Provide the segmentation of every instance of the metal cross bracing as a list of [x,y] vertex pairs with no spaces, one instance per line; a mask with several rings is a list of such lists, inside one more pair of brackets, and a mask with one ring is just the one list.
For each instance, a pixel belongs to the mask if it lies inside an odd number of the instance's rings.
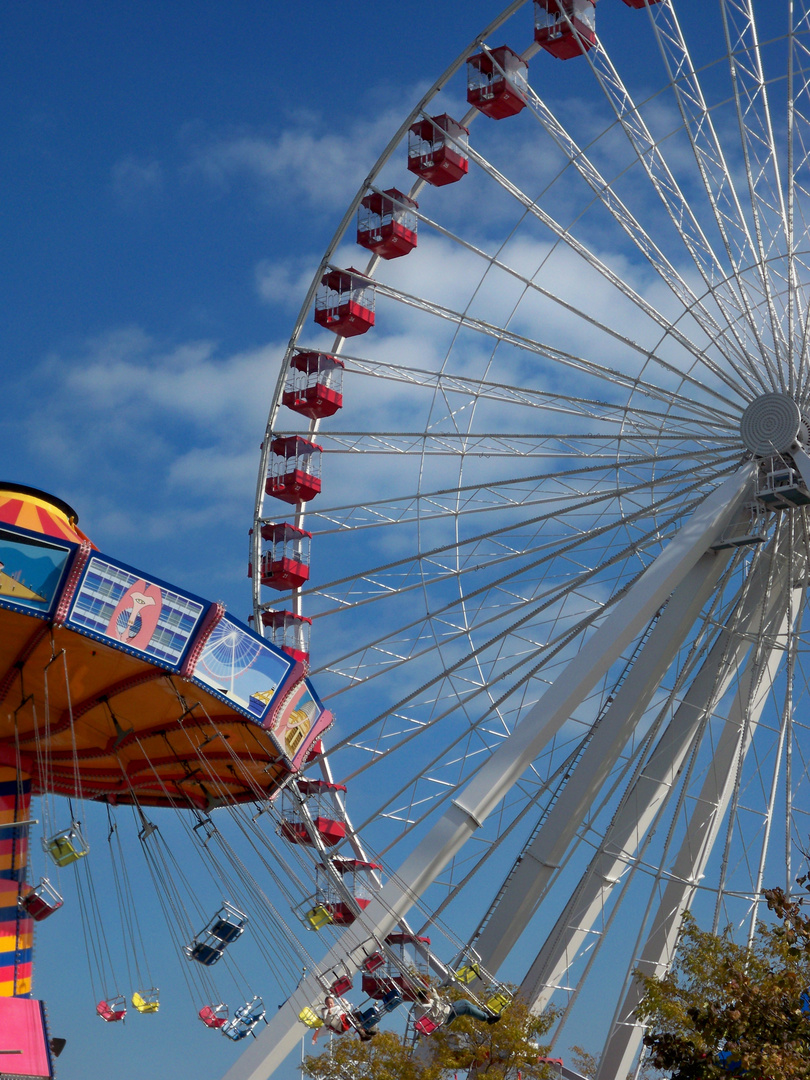
[[[763,388],[786,389],[778,360],[784,334],[776,316],[770,284],[761,249],[756,250],[737,192],[671,2],[665,2],[650,11],[659,45],[727,259],[725,266],[718,260],[675,181],[658,146],[604,50],[597,48],[592,55],[596,73],[641,161],[645,164],[654,186],[667,205],[707,283],[732,323],[742,315],[750,333],[749,341],[736,337],[746,357],[752,345],[762,360],[764,371],[757,376]],[[773,356],[765,345],[755,312],[760,297],[750,297],[751,285],[742,275],[750,265],[756,269],[758,286],[766,302],[771,331]],[[732,267],[733,278],[728,278],[726,264]]]
[[[551,290],[543,288],[536,280],[530,279],[496,256],[488,254],[464,238],[418,211],[414,211],[415,217],[434,231],[483,259],[491,269],[498,270],[521,282],[527,291],[536,292],[607,334],[620,340],[630,348],[649,357],[653,355],[637,343],[587,312],[558,296]],[[535,216],[555,232],[560,241],[570,245],[586,257],[590,265],[620,288],[629,299],[666,328],[668,334],[674,330],[663,316],[654,312],[619,279],[614,278],[600,260],[579,243],[534,201],[518,189],[489,162],[478,153],[474,146],[467,149],[479,166]],[[428,312],[435,310],[426,301],[398,293],[396,298]],[[442,312],[443,317],[475,326],[459,313]],[[680,342],[695,355],[700,355],[696,346],[679,333]],[[380,295],[390,295],[390,291],[383,286],[378,289]]]
[[[514,386],[474,379],[461,373],[430,371],[363,357],[349,356],[344,351],[341,355],[347,370],[372,377],[439,390],[443,396],[458,394],[543,409],[548,414],[559,413],[579,419],[586,417],[603,425],[607,423],[620,423],[635,427],[639,434],[643,432],[653,433],[659,430],[662,421],[666,420],[668,428],[692,433],[692,426],[698,416],[707,429],[716,429],[719,437],[733,430],[733,425],[728,419],[700,406],[700,402],[690,401],[684,402],[694,415],[681,415],[671,412],[665,413],[638,405],[632,406],[607,400],[591,400],[568,394],[547,392],[540,388]],[[628,339],[622,339],[630,348],[640,349]]]
[[[569,134],[559,119],[536,93],[530,90],[528,100],[536,116],[592,190],[651,266],[655,269],[711,340],[717,344],[734,373],[754,393],[757,381],[763,389],[764,384],[751,369],[751,357],[736,325],[738,314],[722,295],[718,295],[717,286],[705,266],[705,261],[717,264],[717,258],[711,250],[691,212],[687,201],[669,176],[665,176],[667,186],[651,167],[649,154],[639,154],[639,159],[646,169],[655,189],[670,210],[671,221],[686,243],[706,283],[707,290],[727,321],[726,328],[732,339],[725,335],[723,346],[717,342],[721,327],[699,296],[695,294],[684,279],[617,194],[615,189]],[[719,367],[714,372],[724,379]],[[650,148],[657,147],[650,136]],[[660,159],[654,154],[652,160],[657,163]]]
[[598,850],[523,981],[525,990],[538,1005],[544,1004],[574,962],[583,939],[596,933],[610,894],[638,859],[643,840],[664,804],[664,795],[675,783],[694,741],[722,698],[750,647],[750,637],[764,619],[772,617],[774,598],[771,592],[769,607],[763,609],[769,568],[761,559],[754,580],[745,583],[737,610],[717,636],[690,687],[643,766],[628,787]]
[[[778,379],[778,365],[771,362],[763,342],[741,271],[751,263],[758,269],[763,294],[767,298],[772,332],[777,343],[780,335],[772,302],[770,284],[759,257],[755,258],[751,234],[697,77],[672,4],[665,2],[648,8],[665,65],[728,260],[732,268],[734,287],[725,267],[718,258],[679,187],[655,139],[607,53],[598,45],[586,55],[601,86],[660,199],[669,211],[714,297],[728,307],[732,323],[742,313],[769,377]],[[738,342],[744,356],[749,351],[739,335]]]

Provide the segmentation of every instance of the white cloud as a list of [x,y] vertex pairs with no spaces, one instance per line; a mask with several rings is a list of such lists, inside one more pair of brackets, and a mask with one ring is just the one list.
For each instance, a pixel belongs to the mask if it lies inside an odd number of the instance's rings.
[[112,180],[114,193],[119,202],[127,209],[132,209],[154,198],[164,187],[164,169],[161,163],[154,159],[141,159],[134,156],[128,156],[115,163],[112,169]]
[[158,413],[198,425],[239,421],[255,422],[260,431],[261,415],[267,406],[274,385],[278,351],[268,347],[224,357],[218,355],[216,343],[209,341],[188,342],[166,349],[137,330],[115,332],[90,342],[83,363],[67,367],[64,375],[65,391],[101,422],[114,413],[117,422],[123,419],[139,428],[154,426]]
[[255,267],[255,281],[257,294],[265,303],[283,307],[288,310],[296,311],[302,303],[313,277],[314,269],[318,264],[317,257],[310,258],[293,256],[289,258],[262,259]]
[[354,119],[341,131],[326,130],[314,118],[306,124],[295,124],[266,135],[249,131],[200,135],[196,130],[191,137],[189,172],[202,176],[216,188],[227,191],[238,180],[248,180],[257,185],[265,201],[287,201],[291,195],[295,197],[297,209],[321,212],[345,206],[355,194],[369,170],[370,165],[404,117],[400,108],[377,112],[372,119]]
[[83,524],[98,546],[168,578],[195,587],[192,564],[203,565],[216,549],[222,554],[214,562],[222,582],[241,580],[244,537],[249,527],[261,441],[284,347],[273,345],[225,355],[212,340],[166,344],[150,337],[138,328],[129,326],[88,341],[71,353],[52,354],[29,377],[27,387],[38,407],[26,417],[20,436],[47,481],[21,477],[67,498],[78,510]]

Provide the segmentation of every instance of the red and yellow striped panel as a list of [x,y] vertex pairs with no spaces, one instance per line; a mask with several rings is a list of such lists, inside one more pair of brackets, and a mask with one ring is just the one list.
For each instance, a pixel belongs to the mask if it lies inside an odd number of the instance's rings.
[[[30,778],[20,775],[10,767],[0,766],[0,997],[13,997],[29,996],[31,992],[33,931],[33,920],[18,907],[21,885],[25,878],[28,855],[28,822],[30,814]],[[14,828],[16,822],[22,823]]]
[[71,519],[63,509],[47,497],[46,493],[36,493],[32,490],[13,490],[0,490],[0,521],[53,537],[68,540],[75,543],[85,539],[84,534],[78,530],[75,519]]
[[3,838],[9,830],[1,830],[0,835],[0,873],[9,871],[24,870],[28,861],[28,837],[24,835],[18,838]]
[[25,997],[30,996],[32,989],[32,964],[29,951],[27,961],[20,962],[15,965],[5,967],[0,965],[0,997]]
[[16,918],[17,908],[17,902],[19,894],[19,882],[9,877],[4,877],[0,874],[0,922],[4,923],[13,918]]
[[0,923],[0,957],[21,950],[31,950],[33,945],[33,920],[24,917],[20,924],[15,920]]

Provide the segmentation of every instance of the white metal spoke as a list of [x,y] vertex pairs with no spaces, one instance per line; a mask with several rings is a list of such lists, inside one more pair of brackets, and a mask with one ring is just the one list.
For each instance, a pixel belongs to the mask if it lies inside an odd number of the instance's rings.
[[[772,389],[786,389],[779,362],[784,335],[776,317],[769,280],[760,249],[754,245],[729,169],[674,9],[668,0],[651,13],[657,38],[698,167],[729,262],[733,269],[736,291],[726,302],[743,311],[757,350],[763,361]],[[749,286],[740,273],[749,263],[753,264],[760,288],[767,302],[772,340],[771,350],[766,348],[748,296]],[[695,250],[700,251],[700,232],[696,229]],[[708,268],[714,276],[719,266]]]
[[[716,377],[728,383],[728,377],[719,366],[711,361],[678,327],[676,323],[665,317],[643,298],[620,276],[574,237],[570,230],[564,227],[489,162],[471,146],[470,157],[530,212],[632,302],[692,354],[700,357]],[[731,357],[726,347],[721,328],[702,302],[704,298],[695,296],[674,268],[656,248],[641,226],[611,192],[609,184],[590,166],[587,174],[597,199],[604,198],[618,223],[638,246],[645,258],[649,259],[662,278],[683,305],[684,313],[693,317],[713,345],[722,352],[726,361],[731,364]],[[569,147],[567,139],[561,136],[562,145],[568,148],[573,165],[578,165],[581,154],[575,144]],[[542,106],[542,115],[545,120],[548,111]],[[753,383],[749,388],[753,393]]]
[[[738,762],[745,757],[782,657],[788,627],[787,620],[783,615],[782,630],[747,669],[750,693],[736,697],[715,753],[715,759],[688,823],[687,834],[676,857],[670,877],[664,888],[660,902],[651,920],[651,931],[639,957],[637,971],[644,974],[658,973],[671,962],[683,911],[687,908],[720,829],[723,808],[733,796]],[[614,1033],[602,1057],[596,1079],[617,1076],[635,1057],[642,1032],[633,1015],[641,994],[640,979],[635,975],[618,1010]]]
[[[691,433],[698,423],[703,431],[708,427],[716,429],[718,436],[736,428],[728,416],[697,401],[682,397],[676,401],[683,415],[670,411],[666,413],[631,404],[587,398],[558,392],[552,393],[539,388],[506,385],[447,371],[436,372],[363,357],[349,356],[344,351],[341,355],[348,371],[409,385],[438,390],[445,395],[459,394],[482,399],[543,409],[545,415],[556,414],[597,419],[602,422],[627,423],[640,431],[649,430],[657,435],[663,422],[670,428],[684,428]],[[642,383],[636,387],[640,395],[646,392]],[[637,349],[628,339],[625,343]]]
[[[530,90],[529,101],[536,115],[548,133],[568,156],[572,165],[589,185],[605,207],[671,289],[675,295],[716,345],[724,335],[724,329],[691,289],[683,278],[616,193],[613,185],[608,182],[571,137],[557,118],[538,95]],[[756,372],[752,369],[750,355],[746,351],[744,341],[735,333],[733,321],[728,324],[736,340],[725,357],[738,377],[754,393]],[[699,248],[693,238],[681,233],[687,241],[696,264],[703,275],[704,267]],[[683,219],[673,214],[673,222],[679,231],[689,223],[691,216],[687,202],[682,200]],[[704,274],[709,293],[722,311],[723,305],[711,277]],[[653,181],[657,189],[659,183],[657,176]],[[728,319],[728,310],[722,312]]]
[[621,806],[588,868],[529,971],[522,987],[536,1010],[543,1008],[586,940],[599,932],[595,927],[606,908],[611,894],[638,856],[639,850],[653,823],[662,814],[696,736],[700,735],[723,695],[737,673],[750,646],[751,631],[770,618],[775,600],[768,583],[772,570],[771,559],[762,559],[744,586],[744,592],[737,609],[719,635],[643,769],[623,797]]
[[784,192],[752,0],[721,0],[721,9],[750,200],[753,225],[756,238],[757,265],[768,305],[774,341],[787,349],[787,329],[783,321],[785,312],[777,313],[771,276],[771,259],[779,257],[780,244],[787,242],[788,230]]
[[[331,527],[319,529],[319,535],[338,533],[350,526],[354,529],[375,528],[431,517],[457,516],[526,505],[537,505],[538,501],[582,497],[581,485],[586,484],[589,495],[602,484],[616,492],[616,471],[626,471],[632,475],[658,463],[673,464],[693,459],[693,454],[689,451],[683,453],[629,456],[617,466],[604,463],[586,465],[519,477],[500,477],[488,483],[461,485],[457,487],[403,494],[402,496],[329,507],[310,511],[314,522],[324,521]],[[712,465],[721,459],[723,455],[715,453],[708,456]],[[544,483],[550,485],[545,495],[538,494]]]
[[[628,514],[620,523],[610,522],[570,541],[557,541],[552,545],[552,549],[530,564],[528,568],[534,570],[545,564],[553,564],[563,555],[569,555],[579,551],[587,540],[613,534],[617,528],[638,519],[642,521],[649,516],[649,508],[645,506],[634,514]],[[600,562],[583,570],[581,574],[565,580],[564,586],[554,586],[551,597],[541,592],[539,598],[545,607],[567,594],[571,594],[601,570],[637,551],[638,543],[644,540],[643,534],[640,541]],[[340,669],[343,678],[349,679],[349,672],[341,665],[351,656],[357,657],[357,666],[361,671],[369,660],[365,654],[368,649],[378,649],[390,635],[385,636],[332,660],[326,666],[331,670]],[[468,603],[480,594],[488,594],[492,589],[506,587],[512,579],[508,574],[465,594]],[[409,652],[399,655],[385,651],[381,662],[386,666],[408,662],[413,658]],[[461,600],[456,597],[448,603],[433,612],[434,617],[442,617],[455,608]],[[510,603],[504,609],[483,620],[482,626],[509,615]],[[404,627],[398,627],[393,636],[399,638],[405,630],[409,631],[422,626],[422,618]],[[350,684],[368,680],[371,676],[367,671],[362,677],[357,674],[351,677]],[[512,624],[512,630],[528,621],[532,615],[531,611]],[[663,508],[676,494],[670,491],[659,502]],[[662,527],[656,522],[648,532],[650,537]],[[525,605],[529,597],[519,597],[519,604]],[[449,672],[445,669],[438,678],[444,678]],[[397,706],[398,710],[408,699],[402,699]],[[425,651],[433,651],[430,644]],[[348,682],[342,689],[350,688]],[[465,630],[458,635],[463,638]],[[456,667],[464,661],[457,661]]]
[[[602,379],[614,386],[634,387],[637,380],[629,377],[615,369],[610,369],[587,358],[568,353],[468,314],[462,313],[425,298],[415,296],[386,284],[379,283],[375,286],[377,294],[450,322],[458,326],[474,330],[505,345],[512,345],[550,361]],[[698,388],[701,393],[722,400],[720,392],[655,356],[655,362]],[[736,395],[740,393],[739,384],[710,362],[704,352],[701,357],[704,365]],[[651,384],[647,384],[648,396],[662,400],[671,399],[671,393],[663,393]],[[735,371],[742,382],[746,381],[741,372]]]
[[[527,213],[537,216],[557,237],[558,243],[564,242],[586,258],[590,266],[597,270],[619,291],[659,325],[666,327],[666,333],[676,338],[691,354],[705,363],[705,351],[699,349],[658,312],[654,311],[636,293],[615,277],[597,257],[575,242],[569,230],[565,230],[534,202],[521,192],[480,155],[476,155],[477,163],[495,179],[526,208]],[[482,259],[491,267],[499,270],[522,282],[526,290],[543,296],[570,312],[573,316],[597,328],[607,335],[620,341],[629,348],[645,356],[654,356],[637,343],[619,331],[558,296],[551,289],[546,289],[532,279],[522,274],[496,256],[489,255],[478,247],[416,211],[416,218],[464,249]]]

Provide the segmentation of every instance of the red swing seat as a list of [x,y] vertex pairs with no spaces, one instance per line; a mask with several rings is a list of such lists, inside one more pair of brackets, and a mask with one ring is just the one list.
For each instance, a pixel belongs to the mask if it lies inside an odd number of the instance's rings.
[[127,1011],[124,996],[119,996],[106,1000],[99,1001],[96,1007],[97,1015],[102,1018],[105,1022],[116,1022],[124,1020]]

